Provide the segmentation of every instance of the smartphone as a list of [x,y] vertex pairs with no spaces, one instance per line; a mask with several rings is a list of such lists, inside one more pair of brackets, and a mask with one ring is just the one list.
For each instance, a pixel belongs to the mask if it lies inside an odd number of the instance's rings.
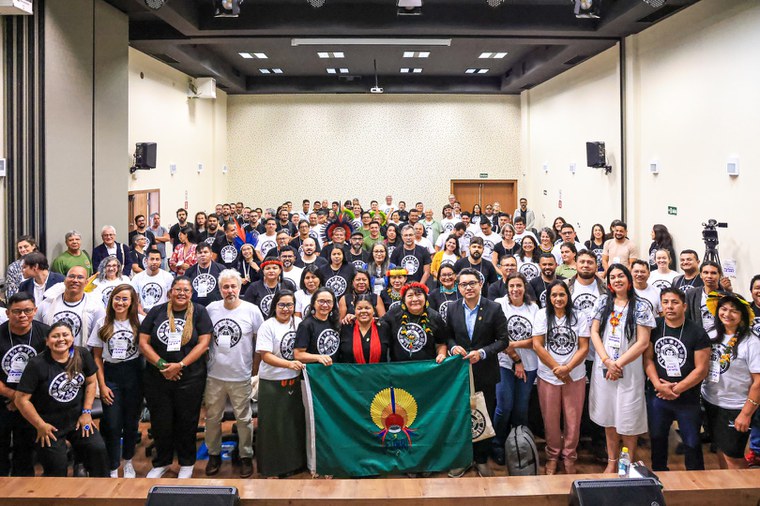
[[[607,373],[608,373],[608,369],[607,368],[603,368],[602,370],[604,378],[606,379]],[[622,379],[623,377],[623,375],[621,371],[620,378],[618,379]]]

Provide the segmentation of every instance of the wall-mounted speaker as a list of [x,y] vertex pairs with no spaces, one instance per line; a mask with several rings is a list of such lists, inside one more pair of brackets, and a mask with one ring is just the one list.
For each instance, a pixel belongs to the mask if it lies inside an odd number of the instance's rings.
[[569,504],[573,506],[665,506],[665,501],[662,492],[655,479],[651,478],[630,478],[624,479],[576,480],[572,485]]
[[607,166],[606,161],[605,142],[586,142],[587,165],[588,167],[599,168],[603,168]]
[[136,144],[135,157],[135,166],[140,169],[150,169],[156,167],[157,145],[155,142],[142,142]]
[[153,486],[149,491],[146,506],[238,506],[240,502],[238,491],[236,487],[189,486]]

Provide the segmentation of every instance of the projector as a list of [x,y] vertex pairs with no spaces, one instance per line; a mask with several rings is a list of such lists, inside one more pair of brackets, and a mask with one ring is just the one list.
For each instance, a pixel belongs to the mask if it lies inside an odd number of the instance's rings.
[[376,86],[370,89],[370,92],[376,94],[382,94],[384,90],[380,87]]

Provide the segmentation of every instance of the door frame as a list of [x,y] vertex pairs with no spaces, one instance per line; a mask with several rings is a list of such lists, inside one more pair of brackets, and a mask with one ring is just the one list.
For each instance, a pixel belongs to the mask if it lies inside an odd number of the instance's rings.
[[[457,195],[454,191],[455,185],[459,183],[470,184],[476,183],[481,184],[487,184],[492,183],[497,184],[512,183],[514,186],[515,195],[519,195],[519,183],[517,179],[450,179],[450,194]],[[483,206],[482,198],[479,194],[478,203],[479,205]],[[510,212],[503,209],[501,210],[504,212]]]

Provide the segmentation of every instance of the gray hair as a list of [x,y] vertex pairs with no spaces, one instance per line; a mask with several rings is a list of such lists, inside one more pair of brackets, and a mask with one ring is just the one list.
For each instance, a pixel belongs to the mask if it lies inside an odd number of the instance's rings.
[[237,283],[238,287],[242,286],[242,278],[240,274],[237,270],[233,269],[226,269],[222,270],[218,276],[218,282],[221,287],[223,280],[229,279],[233,279]]
[[133,236],[132,243],[132,247],[136,246],[139,240],[143,239],[147,239],[145,235],[141,234],[136,234]]
[[101,231],[101,235],[108,230],[114,231],[113,232],[115,236],[116,233],[116,228],[111,225],[106,225],[102,227]]
[[81,241],[82,235],[78,231],[74,230],[70,230],[65,234],[64,238],[66,242],[72,237],[75,236],[79,238]]

